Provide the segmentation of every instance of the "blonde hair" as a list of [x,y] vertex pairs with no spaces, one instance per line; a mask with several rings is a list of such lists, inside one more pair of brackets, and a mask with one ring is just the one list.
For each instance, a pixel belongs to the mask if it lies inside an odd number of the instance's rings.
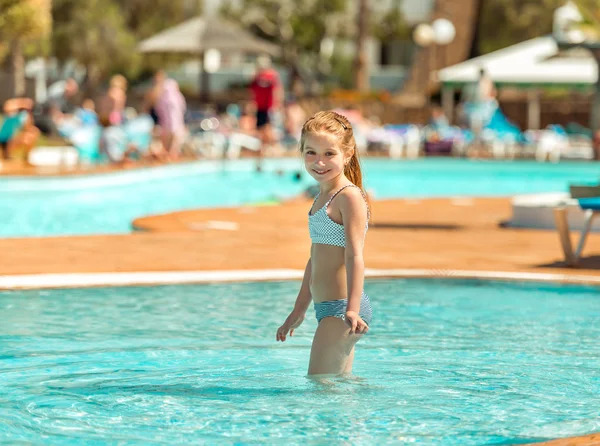
[[118,75],[113,75],[110,80],[109,84],[111,88],[118,88],[126,92],[128,84],[127,80],[123,75],[117,74]]
[[305,138],[307,133],[324,133],[332,135],[337,138],[339,146],[344,154],[352,150],[353,154],[348,163],[344,168],[344,175],[355,185],[360,188],[366,198],[366,195],[363,185],[362,173],[358,155],[358,151],[353,133],[352,126],[346,117],[333,111],[320,111],[315,114],[306,121],[302,128],[300,143],[300,152],[304,151]]

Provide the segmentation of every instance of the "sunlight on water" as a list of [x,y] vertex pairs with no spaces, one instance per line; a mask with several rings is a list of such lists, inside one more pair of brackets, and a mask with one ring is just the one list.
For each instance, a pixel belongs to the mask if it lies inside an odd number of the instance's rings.
[[[261,173],[255,172],[256,160],[193,163],[83,177],[49,178],[0,178],[0,213],[3,217],[0,236],[5,237],[108,233],[125,233],[131,231],[131,224],[136,218],[186,209],[233,206],[294,197],[303,192],[313,182],[305,172],[300,182],[295,180],[295,174],[304,169],[300,158],[291,158],[266,160]],[[474,196],[508,196],[516,194],[544,192],[566,192],[570,183],[597,183],[599,169],[592,163],[562,162],[558,164],[531,162],[474,161],[462,159],[430,159],[408,160],[366,159],[363,163],[366,187],[375,198]]]
[[365,287],[373,302],[374,316],[371,330],[357,348],[354,376],[314,381],[306,378],[310,346],[316,323],[311,312],[295,336],[283,344],[275,342],[275,330],[291,309],[299,284],[290,282],[0,292],[0,434],[0,443],[76,444],[98,441],[137,443],[199,443],[372,444],[403,443],[453,445],[514,444],[600,431],[600,411],[597,401],[600,390],[600,290],[595,287],[443,280],[370,280]]

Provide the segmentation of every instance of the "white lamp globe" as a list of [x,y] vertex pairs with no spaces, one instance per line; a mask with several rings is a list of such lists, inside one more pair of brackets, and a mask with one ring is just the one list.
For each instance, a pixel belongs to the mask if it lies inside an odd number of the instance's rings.
[[413,32],[413,39],[419,46],[426,47],[434,43],[435,39],[435,33],[432,27],[428,24],[423,23],[418,25]]
[[215,49],[208,49],[204,55],[204,67],[206,72],[210,73],[214,73],[219,70],[221,63],[221,54],[219,50]]
[[454,40],[456,33],[455,27],[452,22],[446,19],[441,18],[435,20],[432,24],[433,29],[435,37],[435,42],[440,45],[445,45],[449,44]]

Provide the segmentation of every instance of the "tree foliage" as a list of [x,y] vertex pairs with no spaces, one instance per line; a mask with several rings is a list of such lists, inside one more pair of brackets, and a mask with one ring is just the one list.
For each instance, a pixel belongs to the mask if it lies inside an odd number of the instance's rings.
[[[483,54],[536,37],[552,33],[553,14],[555,10],[565,4],[565,0],[495,0],[493,1],[484,1],[481,18],[480,29],[479,52]],[[580,8],[592,11],[598,11],[599,4],[597,0],[576,0]]]
[[4,46],[0,43],[0,60],[11,54],[9,68],[13,78],[13,95],[20,96],[25,94],[25,63],[24,54],[27,49],[26,45],[34,42],[34,53],[38,52],[43,46],[41,42],[47,37],[51,29],[50,0],[0,0],[0,42],[4,41]]
[[373,32],[373,36],[378,38],[383,42],[397,40],[406,40],[410,39],[410,34],[411,28],[406,21],[404,14],[401,8],[402,0],[394,0],[393,4],[388,8],[382,8],[380,2],[374,5],[372,25]]
[[201,13],[202,12],[201,1],[190,2],[185,0],[152,0],[152,4],[150,8],[147,0],[114,0],[115,4],[119,7],[124,17],[125,25],[135,37],[139,40],[147,38],[166,28],[180,23]]
[[281,45],[283,62],[292,69],[292,77],[296,78],[302,71],[316,75],[330,69],[321,54],[321,44],[324,39],[348,35],[352,33],[355,26],[355,21],[347,7],[346,0],[314,0],[298,2],[291,0],[242,0],[234,2],[230,0],[224,4],[221,13],[225,18],[237,23],[255,32],[259,36]]
[[590,2],[585,0],[575,0],[575,2],[583,16],[583,22],[580,27],[588,37],[596,40],[600,40],[600,3],[595,1],[590,4]]
[[53,9],[54,22],[53,43],[53,53],[60,61],[64,62],[74,59],[87,69],[88,79],[92,86],[105,76],[114,71],[122,71],[129,75],[135,69],[138,58],[135,52],[135,37],[126,27],[122,12],[118,6],[113,2],[105,0],[87,0],[83,2],[76,0],[54,0]]
[[51,28],[48,0],[0,0],[0,36],[4,39],[11,40],[15,38],[26,39],[42,38],[50,32]]
[[153,0],[151,8],[145,0],[54,0],[53,8],[54,24],[53,41],[54,55],[61,61],[75,60],[86,67],[91,89],[111,74],[118,72],[134,79],[143,69],[155,69],[165,61],[164,57],[144,57],[136,51],[136,46],[139,41],[196,15],[200,10],[200,1],[192,5],[184,0]]

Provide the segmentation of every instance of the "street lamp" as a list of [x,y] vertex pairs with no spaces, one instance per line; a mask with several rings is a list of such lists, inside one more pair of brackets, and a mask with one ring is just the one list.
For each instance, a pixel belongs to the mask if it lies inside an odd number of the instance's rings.
[[[445,47],[453,41],[456,35],[456,28],[450,20],[443,18],[438,18],[430,24],[424,23],[417,25],[413,32],[413,39],[417,45],[432,50],[426,54],[426,66],[427,74],[426,93],[428,104],[429,102],[430,82],[432,78],[432,64],[431,60],[433,56],[433,69],[437,70],[437,65],[436,46],[444,47],[443,60],[443,65],[446,66],[446,52]],[[452,98],[446,96],[442,98],[443,106],[447,114],[448,119],[452,119],[451,114],[453,103],[453,93]]]

